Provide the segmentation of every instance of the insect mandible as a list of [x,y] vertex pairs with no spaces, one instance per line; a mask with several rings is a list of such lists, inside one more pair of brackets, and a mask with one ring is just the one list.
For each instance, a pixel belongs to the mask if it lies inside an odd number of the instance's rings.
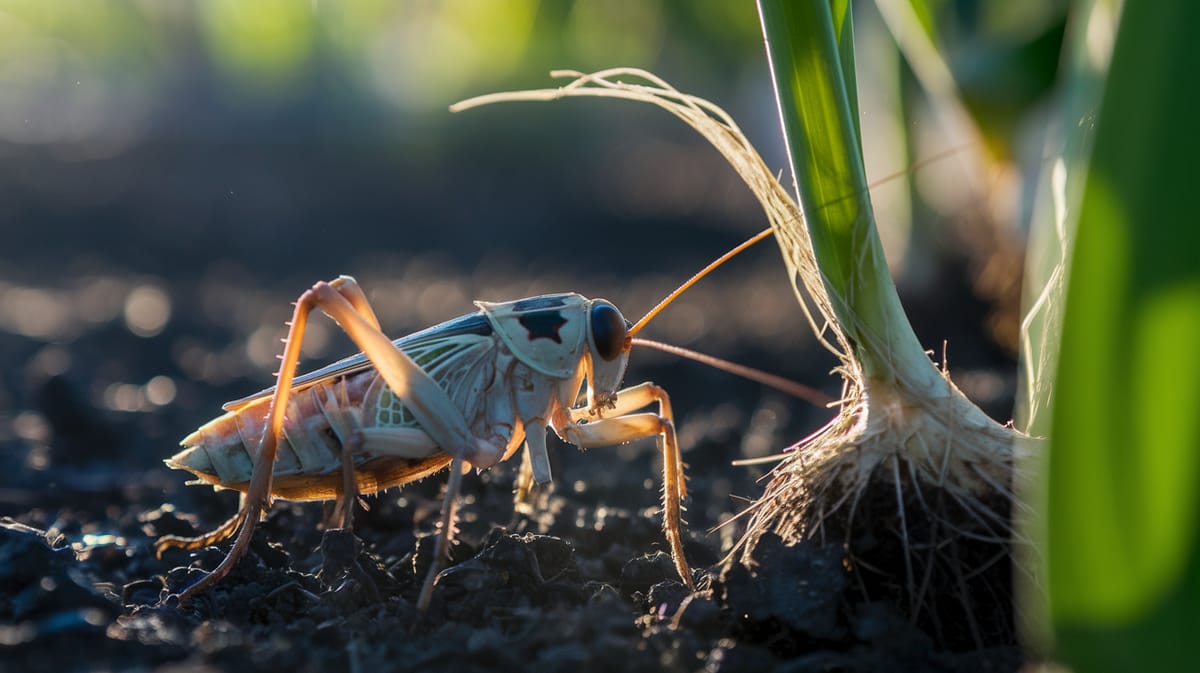
[[[192,538],[162,536],[154,545],[159,554],[169,547],[198,548],[238,535],[230,551],[218,567],[180,594],[181,601],[200,593],[226,575],[248,547],[255,526],[273,498],[292,500],[337,500],[347,523],[357,494],[372,494],[450,468],[434,557],[418,599],[418,610],[427,610],[442,560],[446,557],[463,473],[471,468],[487,469],[526,447],[528,468],[538,484],[552,479],[546,446],[546,428],[580,448],[610,446],[654,435],[663,454],[663,526],[680,579],[694,591],[692,574],[683,552],[680,516],[686,488],[669,398],[663,389],[649,382],[619,390],[635,333],[651,316],[632,326],[612,303],[567,292],[499,303],[477,302],[478,311],[393,341],[384,335],[363,291],[352,277],[314,284],[296,302],[275,387],[225,405],[226,413],[183,439],[184,449],[166,461],[170,467],[191,471],[201,484],[241,491],[245,496],[238,514],[210,533]],[[297,378],[295,372],[307,321],[314,308],[324,312],[346,331],[362,353]],[[586,385],[586,403],[575,407],[581,389]]]

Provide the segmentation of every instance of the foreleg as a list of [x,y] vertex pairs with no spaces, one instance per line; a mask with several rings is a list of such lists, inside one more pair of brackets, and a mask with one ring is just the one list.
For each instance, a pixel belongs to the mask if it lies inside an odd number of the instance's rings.
[[[612,407],[597,409],[585,407],[570,410],[571,420],[576,423],[586,422],[594,422],[598,419],[611,418],[626,415],[655,403],[659,406],[659,416],[673,425],[673,413],[669,397],[664,389],[652,382],[645,382],[619,391],[615,394]],[[684,464],[681,459],[681,454],[676,450],[676,468],[680,476],[679,492],[681,499],[687,495]]]
[[[603,411],[604,418],[585,423],[579,423],[569,417],[588,418],[588,410],[571,410],[570,416],[555,425],[555,429],[564,440],[582,448],[597,448],[617,445],[645,437],[657,436],[659,447],[663,454],[663,482],[664,532],[669,543],[676,568],[685,584],[691,589],[695,589],[690,569],[683,551],[681,514],[683,498],[686,494],[682,464],[668,397],[663,389],[653,384],[647,383],[618,392],[616,402],[616,408]],[[659,403],[659,414],[643,413],[631,414],[627,411],[646,406],[654,401]],[[613,415],[622,412],[626,415]]]

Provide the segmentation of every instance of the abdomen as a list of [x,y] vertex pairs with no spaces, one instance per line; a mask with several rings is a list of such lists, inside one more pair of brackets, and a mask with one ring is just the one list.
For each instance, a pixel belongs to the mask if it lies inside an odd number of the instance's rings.
[[[279,439],[271,492],[272,497],[291,500],[320,500],[335,498],[342,488],[342,453],[345,441],[353,431],[388,426],[417,428],[372,369],[348,376],[320,382],[293,393],[285,418],[283,435]],[[183,449],[165,462],[170,467],[189,471],[204,484],[245,492],[251,477],[271,399],[268,395],[208,422],[183,440]],[[418,456],[405,457],[373,454],[368,444],[351,456],[360,494],[370,494],[428,476],[444,468],[452,458],[429,440]]]

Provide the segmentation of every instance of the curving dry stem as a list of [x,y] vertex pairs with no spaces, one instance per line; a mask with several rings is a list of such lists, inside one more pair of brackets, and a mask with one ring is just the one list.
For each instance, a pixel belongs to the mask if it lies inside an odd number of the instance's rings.
[[[848,343],[838,326],[815,259],[807,230],[802,225],[802,215],[799,207],[772,173],[736,123],[723,109],[704,99],[680,92],[659,77],[647,71],[633,68],[616,68],[589,74],[568,70],[552,71],[551,77],[572,79],[570,84],[557,88],[495,93],[471,98],[452,105],[449,110],[456,112],[494,103],[524,101],[548,101],[571,97],[608,97],[649,103],[666,110],[696,130],[722,154],[759,200],[769,220],[784,257],[800,305],[818,341],[852,371],[846,373],[847,380],[856,380],[857,366]],[[810,300],[817,311],[815,316],[809,305]]]

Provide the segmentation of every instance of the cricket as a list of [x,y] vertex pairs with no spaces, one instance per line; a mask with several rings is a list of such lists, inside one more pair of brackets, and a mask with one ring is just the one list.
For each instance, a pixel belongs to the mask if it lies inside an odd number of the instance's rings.
[[[462,476],[472,469],[487,469],[525,449],[518,483],[548,483],[552,477],[546,442],[547,429],[581,449],[611,446],[655,436],[663,458],[663,528],[680,580],[694,592],[692,572],[683,552],[681,513],[686,485],[669,396],[660,386],[647,382],[620,389],[633,344],[661,348],[820,402],[829,402],[818,392],[779,377],[683,349],[634,337],[658,312],[707,273],[771,233],[769,228],[722,256],[669,295],[636,324],[629,323],[612,303],[571,293],[551,294],[505,302],[475,302],[479,310],[393,341],[385,336],[363,290],[349,275],[314,285],[295,302],[275,387],[224,405],[225,413],[182,440],[183,450],[166,461],[168,466],[190,472],[199,479],[190,483],[240,491],[244,495],[238,513],[213,531],[196,537],[162,536],[154,546],[159,555],[169,548],[197,549],[237,536],[232,547],[218,567],[178,595],[184,602],[222,580],[246,551],[256,525],[275,498],[295,501],[332,500],[343,527],[351,527],[353,506],[360,494],[373,494],[449,469],[433,558],[416,604],[421,613],[428,609],[437,578],[448,552]],[[305,327],[314,309],[327,314],[350,336],[360,353],[297,378],[296,374]]]

